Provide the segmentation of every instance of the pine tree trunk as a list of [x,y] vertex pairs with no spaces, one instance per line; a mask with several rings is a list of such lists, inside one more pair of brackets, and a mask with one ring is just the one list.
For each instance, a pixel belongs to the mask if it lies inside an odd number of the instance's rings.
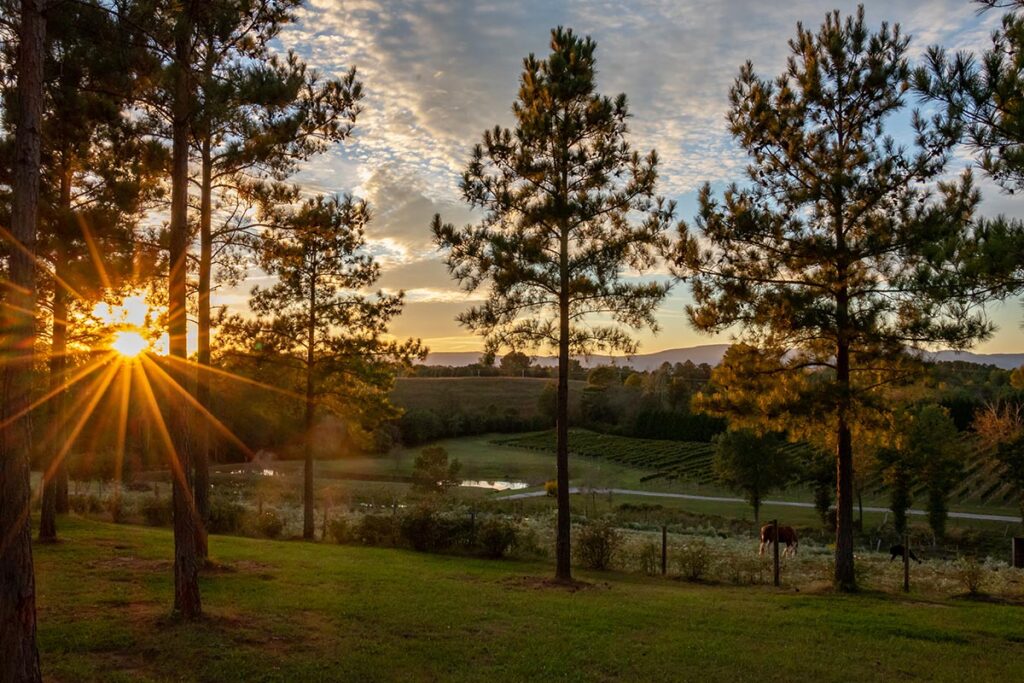
[[[182,8],[176,29],[175,44],[175,70],[172,139],[172,176],[168,288],[168,323],[170,355],[179,359],[177,380],[187,392],[191,387],[187,371],[182,370],[187,359],[187,293],[186,288],[188,233],[188,173],[191,96],[189,73],[191,54],[191,35],[190,8]],[[175,552],[174,572],[175,586],[174,609],[182,617],[189,620],[198,618],[201,614],[196,543],[198,517],[193,496],[190,427],[187,405],[183,399],[172,393],[169,404],[171,434],[177,462],[171,462]]]
[[835,562],[835,584],[841,591],[852,591],[856,589],[853,546],[853,457],[851,432],[847,421],[848,399],[850,388],[849,359],[849,348],[842,340],[837,346],[837,379],[843,396],[838,414],[837,437],[837,495],[836,504],[837,516]]
[[304,540],[314,540],[314,506],[313,447],[313,430],[315,414],[315,395],[314,378],[316,317],[315,312],[316,295],[315,276],[310,291],[310,307],[307,332],[307,343],[304,434],[304,480],[303,499],[304,503],[303,536]]
[[[210,375],[205,369],[210,363],[212,239],[212,166],[209,136],[203,139],[200,210],[200,252],[198,294],[197,401],[206,410],[210,410]],[[208,558],[208,539],[206,531],[210,513],[210,476],[209,471],[211,440],[211,432],[208,420],[202,419],[195,426],[197,433],[197,444],[195,462],[195,496],[198,513],[201,524],[197,528],[197,554],[200,560]]]
[[556,423],[556,468],[557,502],[556,565],[556,581],[571,581],[571,516],[568,463],[568,411],[569,340],[568,263],[568,231],[563,231],[561,250],[562,292],[559,304],[559,354]]
[[[54,252],[56,277],[53,285],[51,351],[49,362],[50,387],[53,391],[61,385],[66,364],[67,336],[67,295],[61,283],[66,278],[68,255],[59,237]],[[44,462],[39,535],[39,542],[57,542],[56,520],[58,491],[58,470],[63,469],[66,474],[63,456],[59,462]],[[50,430],[55,433],[55,450],[59,450],[64,444],[65,420],[65,396],[61,391],[50,400]],[[60,192],[61,214],[57,219],[63,230],[57,232],[65,234],[71,211],[71,169],[65,168],[61,175]]]
[[[13,236],[28,252],[10,249],[8,278],[10,283],[5,295],[10,306],[0,310],[0,320],[4,332],[0,347],[0,424],[31,401],[35,331],[36,279],[32,256],[35,250],[38,214],[45,35],[44,0],[22,0],[17,65],[18,108],[16,116],[11,229]],[[29,461],[32,435],[30,419],[25,416],[0,429],[0,683],[16,683],[42,681],[36,639],[36,615],[34,569],[31,544],[30,502],[31,492]]]

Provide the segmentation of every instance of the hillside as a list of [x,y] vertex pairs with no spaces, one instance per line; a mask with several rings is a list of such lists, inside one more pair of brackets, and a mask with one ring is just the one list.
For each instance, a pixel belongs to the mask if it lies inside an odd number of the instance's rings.
[[[598,355],[577,358],[584,367],[612,364],[625,365],[644,371],[656,369],[666,362],[672,364],[690,361],[698,365],[703,363],[717,365],[730,345],[726,344],[712,344],[671,349],[629,357]],[[932,361],[963,361],[985,365],[994,365],[1002,369],[1013,369],[1024,364],[1024,353],[1003,353],[989,354],[969,352],[946,351],[924,353],[925,358]],[[424,364],[431,365],[460,367],[478,363],[481,352],[436,352],[428,354]],[[558,360],[552,356],[534,356],[534,364],[544,367],[553,367]]]
[[168,619],[172,591],[170,531],[68,519],[62,529],[64,543],[36,547],[40,647],[46,681],[287,681],[332,680],[372,681],[679,680],[851,680],[1016,681],[1024,651],[1024,613],[1019,607],[935,596],[909,598],[872,591],[854,596],[753,586],[707,585],[615,573],[578,572],[584,584],[568,589],[551,586],[547,563],[480,560],[385,549],[213,536],[210,543],[217,565],[201,575],[205,619],[193,625]]

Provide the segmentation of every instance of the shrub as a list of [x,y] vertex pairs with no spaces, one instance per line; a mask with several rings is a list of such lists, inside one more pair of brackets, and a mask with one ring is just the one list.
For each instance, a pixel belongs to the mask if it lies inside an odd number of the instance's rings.
[[240,532],[246,510],[241,504],[219,498],[212,498],[210,504],[209,519],[207,525],[207,532],[217,534],[231,534]]
[[705,577],[710,566],[710,554],[708,544],[703,539],[696,539],[688,542],[679,549],[677,556],[677,564],[683,578],[690,581],[699,581]]
[[363,545],[373,546],[394,545],[397,537],[397,521],[395,516],[383,514],[381,515],[364,515],[356,526],[354,532],[354,540]]
[[493,517],[484,521],[480,526],[477,532],[477,540],[483,556],[496,559],[504,556],[517,542],[518,530],[515,524],[501,518]]
[[960,557],[955,564],[955,573],[958,580],[966,592],[971,595],[976,595],[980,593],[984,583],[985,577],[985,570],[983,565],[974,557]]
[[661,558],[661,548],[660,543],[652,540],[648,540],[641,543],[636,553],[636,558],[638,567],[641,572],[649,576],[653,576],[660,573]]
[[611,564],[612,559],[622,542],[622,536],[610,520],[601,520],[583,526],[577,534],[576,551],[578,561],[588,568],[599,570],[607,569]]
[[103,501],[94,494],[69,495],[69,507],[75,512],[82,515],[89,514],[97,514],[102,512],[106,509]]
[[556,480],[550,480],[545,482],[544,486],[544,490],[547,496],[552,497],[557,496],[558,486]]
[[540,536],[535,528],[531,526],[523,526],[517,528],[517,535],[510,552],[517,557],[524,558],[538,558],[547,556],[547,551],[541,541]]
[[284,528],[284,522],[276,512],[272,510],[265,510],[263,513],[259,514],[256,520],[256,529],[258,534],[264,537],[272,539],[279,538]]
[[329,533],[336,543],[343,544],[352,541],[352,530],[348,522],[345,518],[339,518],[330,521],[329,526]]
[[402,516],[399,526],[400,537],[416,550],[423,552],[437,552],[460,547],[467,549],[475,544],[475,531],[473,521],[470,517],[463,515],[443,514],[431,505],[419,505]]
[[165,526],[170,525],[173,520],[173,509],[170,499],[147,498],[142,505],[142,512],[145,523],[151,526]]
[[421,505],[414,508],[402,517],[399,525],[399,529],[402,539],[414,549],[422,552],[435,551],[444,547],[444,541],[440,523],[434,509],[428,506]]

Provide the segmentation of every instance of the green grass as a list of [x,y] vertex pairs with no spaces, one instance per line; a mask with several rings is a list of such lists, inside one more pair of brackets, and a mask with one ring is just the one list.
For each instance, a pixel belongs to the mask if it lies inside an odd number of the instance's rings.
[[591,586],[573,593],[543,582],[552,570],[546,565],[423,555],[404,551],[218,537],[211,538],[212,554],[230,569],[205,574],[201,579],[206,619],[192,626],[168,619],[171,596],[171,537],[168,531],[63,519],[64,543],[36,548],[42,659],[47,678],[60,681],[177,680],[233,681],[378,680],[853,680],[1016,681],[1024,655],[1024,608],[962,600],[927,600],[876,594],[849,596],[699,585],[624,575],[579,573]]

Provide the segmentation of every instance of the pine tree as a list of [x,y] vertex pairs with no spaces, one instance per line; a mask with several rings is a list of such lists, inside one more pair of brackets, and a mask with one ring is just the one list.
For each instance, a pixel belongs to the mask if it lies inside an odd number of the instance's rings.
[[[433,230],[437,244],[446,251],[449,270],[468,292],[488,285],[488,300],[458,317],[463,325],[486,336],[488,349],[551,347],[558,352],[557,437],[558,527],[556,579],[571,581],[568,450],[568,382],[571,354],[604,350],[635,351],[636,344],[623,328],[656,327],[653,312],[669,288],[660,282],[624,280],[624,269],[645,270],[654,263],[675,207],[655,197],[657,157],[654,151],[641,158],[626,141],[628,111],[625,94],[610,98],[595,93],[595,42],[560,27],[551,31],[551,54],[545,59],[526,57],[517,101],[512,105],[516,123],[514,130],[497,127],[484,133],[482,144],[476,146],[461,183],[463,198],[486,215],[478,225],[458,229],[435,216]],[[639,223],[631,220],[633,213],[644,217]]]
[[957,182],[938,182],[936,198],[924,187],[940,178],[959,133],[956,123],[940,117],[928,122],[915,115],[916,145],[911,152],[883,134],[887,118],[902,109],[910,71],[906,57],[908,40],[884,23],[877,33],[868,32],[861,7],[854,18],[831,13],[816,34],[799,26],[786,69],[775,81],[760,80],[750,62],[743,66],[730,94],[729,124],[733,136],[751,157],[748,188],[729,187],[720,203],[706,185],[699,195],[699,214],[693,227],[683,224],[674,257],[679,272],[691,281],[694,304],[687,309],[692,323],[702,331],[715,332],[736,326],[749,347],[740,347],[727,370],[733,381],[711,401],[711,410],[799,435],[798,426],[829,429],[836,457],[837,509],[835,582],[842,590],[855,588],[853,544],[854,436],[877,421],[879,388],[914,371],[905,351],[908,345],[942,344],[961,349],[990,333],[990,326],[974,305],[984,300],[970,269],[960,267],[961,258],[978,247],[970,222],[980,198],[967,173]]
[[[31,400],[35,338],[36,278],[35,251],[39,200],[43,95],[43,73],[46,44],[46,0],[20,0],[18,11],[17,103],[15,125],[14,164],[8,274],[0,317],[0,432],[0,681],[6,683],[42,681],[36,639],[36,615],[34,569],[31,545],[30,506],[31,493],[29,459],[32,447],[32,429],[28,415],[10,422],[7,418],[19,414]],[[6,14],[11,7],[6,3],[1,5]]]
[[[116,287],[119,273],[125,272],[132,259],[134,223],[149,198],[158,192],[157,176],[165,157],[157,142],[142,140],[140,129],[126,112],[132,88],[127,53],[109,47],[123,42],[124,35],[110,13],[96,3],[82,2],[57,13],[49,19],[45,77],[42,211],[38,254],[53,274],[47,279],[52,326],[49,362],[50,384],[55,390],[63,382],[68,356],[69,321],[75,309],[88,309],[103,293],[103,289]],[[45,464],[39,538],[43,541],[56,541],[56,512],[67,512],[67,468],[63,458]],[[55,433],[62,434],[66,420],[63,391],[50,401],[50,424]],[[53,441],[60,446],[65,440],[60,435]]]
[[[203,368],[210,364],[212,315],[211,298],[214,265],[219,261],[226,273],[238,272],[238,250],[253,246],[252,234],[259,226],[261,216],[250,208],[254,204],[281,199],[283,193],[293,198],[295,193],[279,185],[305,159],[348,137],[355,120],[362,91],[353,69],[342,79],[323,80],[292,52],[283,59],[270,51],[270,44],[284,25],[294,20],[293,13],[302,0],[214,0],[204,3],[196,23],[196,52],[194,74],[198,100],[192,122],[194,151],[199,167],[199,247],[197,292],[198,346],[197,400],[203,407],[210,408],[210,376]],[[204,525],[209,517],[209,465],[212,438],[207,425],[197,425],[195,464],[196,505]],[[206,536],[201,530],[197,545],[201,559],[207,555]],[[221,214],[223,222],[214,227],[214,214]]]
[[318,405],[345,419],[350,444],[365,447],[371,431],[384,420],[398,416],[388,397],[397,367],[426,354],[418,340],[392,341],[385,339],[389,322],[402,311],[403,294],[378,293],[374,298],[358,293],[372,286],[379,277],[379,266],[365,250],[364,228],[370,217],[366,203],[347,197],[320,197],[305,200],[298,208],[279,217],[274,227],[264,232],[259,266],[278,281],[269,288],[254,287],[249,306],[259,318],[249,321],[236,317],[226,322],[223,333],[234,353],[247,355],[255,361],[276,363],[289,368],[304,399],[304,517],[303,536],[310,540],[314,538],[314,450],[313,435]]

